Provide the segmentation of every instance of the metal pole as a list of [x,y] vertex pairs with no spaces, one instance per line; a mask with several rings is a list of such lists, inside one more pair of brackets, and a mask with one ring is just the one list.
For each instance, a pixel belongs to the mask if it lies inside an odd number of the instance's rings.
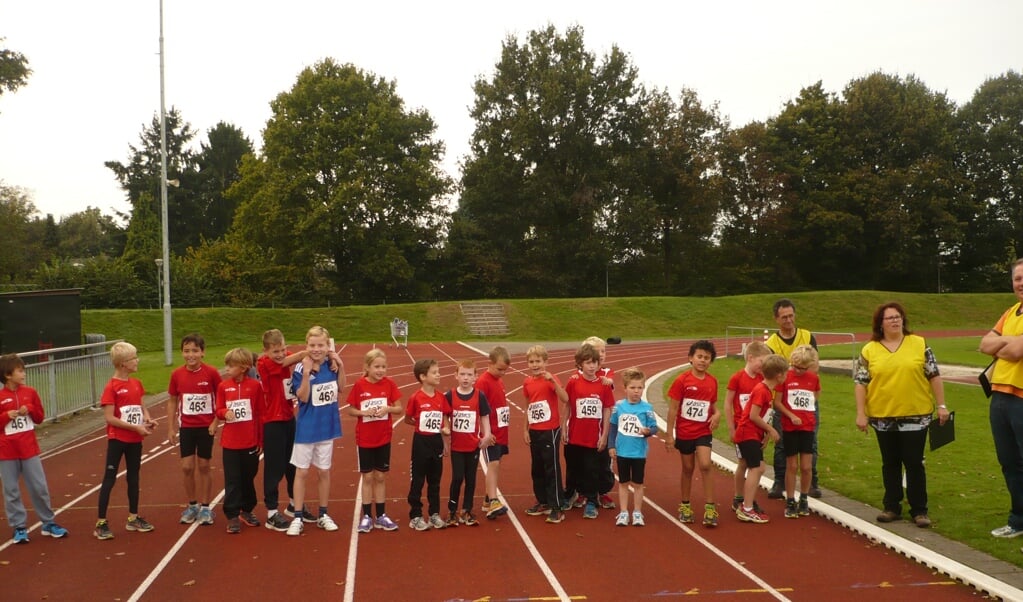
[[164,69],[163,0],[159,1],[159,29],[160,85],[161,170],[160,181],[162,234],[163,288],[163,320],[165,365],[170,366],[173,360],[171,339],[172,335],[170,276],[169,237],[168,221],[166,123]]

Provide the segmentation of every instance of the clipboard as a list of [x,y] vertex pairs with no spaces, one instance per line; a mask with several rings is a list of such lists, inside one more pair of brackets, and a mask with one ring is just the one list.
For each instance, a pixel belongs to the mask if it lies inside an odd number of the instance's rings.
[[937,418],[933,419],[928,428],[929,434],[930,451],[934,451],[954,441],[955,441],[955,411],[949,413],[949,418],[942,426]]
[[994,365],[997,360],[995,358],[978,376],[978,380],[984,392],[985,396],[990,398],[993,392],[990,378],[992,377]]

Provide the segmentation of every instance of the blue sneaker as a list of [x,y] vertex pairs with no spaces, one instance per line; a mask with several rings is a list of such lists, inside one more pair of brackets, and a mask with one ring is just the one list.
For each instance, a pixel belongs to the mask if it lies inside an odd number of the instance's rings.
[[21,544],[30,542],[27,529],[23,527],[19,527],[14,529],[13,540],[15,544]]
[[43,536],[49,536],[55,538],[61,538],[68,535],[68,530],[53,522],[46,524],[42,526],[41,532]]
[[583,514],[583,518],[588,519],[596,519],[598,515],[597,505],[589,501],[585,507]]

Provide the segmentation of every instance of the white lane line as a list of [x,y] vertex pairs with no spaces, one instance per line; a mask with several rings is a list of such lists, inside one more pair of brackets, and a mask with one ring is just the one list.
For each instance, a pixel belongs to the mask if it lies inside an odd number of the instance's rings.
[[60,447],[40,455],[41,460],[45,460],[96,441],[107,439],[107,435],[105,433],[98,436],[67,447]]
[[362,493],[362,479],[360,473],[359,483],[357,486],[350,539],[349,543],[345,583],[345,588],[343,598],[344,602],[354,602],[354,597],[358,544],[358,524],[361,519]]

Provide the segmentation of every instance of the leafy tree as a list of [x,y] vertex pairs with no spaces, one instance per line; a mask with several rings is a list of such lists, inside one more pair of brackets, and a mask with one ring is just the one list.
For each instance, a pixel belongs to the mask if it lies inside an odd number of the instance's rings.
[[[6,91],[12,93],[26,84],[29,76],[32,72],[28,65],[28,60],[22,53],[5,48],[0,47],[0,96]],[[0,37],[0,44],[5,38]]]
[[68,215],[62,218],[57,226],[58,236],[57,256],[62,258],[81,259],[102,255],[113,257],[120,256],[124,249],[124,231],[114,220],[112,216],[103,215],[99,209],[89,206],[85,210]]
[[26,279],[37,262],[39,234],[33,226],[33,222],[38,220],[36,207],[25,190],[21,188],[7,185],[0,181],[0,232],[3,232],[3,251],[0,255],[0,281],[15,282]]
[[202,142],[200,151],[195,158],[198,174],[197,196],[198,200],[196,227],[201,238],[212,240],[222,237],[229,229],[237,207],[237,199],[231,201],[225,194],[229,187],[239,180],[241,161],[244,156],[253,154],[253,145],[236,126],[224,122],[220,122],[206,133],[208,142]]
[[603,272],[615,254],[607,247],[607,206],[614,194],[615,160],[632,148],[639,125],[637,75],[627,56],[616,47],[599,60],[585,48],[582,27],[571,27],[561,34],[552,26],[529,33],[524,44],[510,35],[502,45],[501,57],[491,78],[478,78],[474,85],[476,98],[471,113],[476,122],[470,154],[463,167],[462,192],[449,244],[448,260],[458,273],[464,274],[462,294],[545,295],[554,296],[603,294]]
[[35,281],[41,288],[50,289],[82,288],[81,299],[84,308],[150,308],[158,306],[155,274],[146,281],[139,279],[136,275],[134,267],[119,259],[101,255],[83,260],[56,260],[40,267],[36,274]]
[[273,249],[272,261],[281,266],[304,266],[325,276],[346,300],[422,298],[421,284],[433,281],[427,262],[436,247],[445,213],[442,198],[451,185],[438,167],[444,146],[433,138],[436,126],[426,110],[408,111],[396,91],[396,85],[352,65],[326,59],[302,71],[292,89],[279,95],[271,104],[273,114],[263,133],[263,157],[243,162],[240,181],[227,192],[229,201],[240,203],[235,222],[238,235],[262,249]]
[[[152,212],[152,204],[148,198],[148,193],[144,193],[140,198],[140,202],[133,212],[132,219],[127,228],[125,249],[121,257],[123,263],[133,268],[141,279],[148,280],[154,278],[158,270],[155,263],[156,258],[162,258],[162,240],[159,216]],[[173,285],[171,291],[174,296]]]

